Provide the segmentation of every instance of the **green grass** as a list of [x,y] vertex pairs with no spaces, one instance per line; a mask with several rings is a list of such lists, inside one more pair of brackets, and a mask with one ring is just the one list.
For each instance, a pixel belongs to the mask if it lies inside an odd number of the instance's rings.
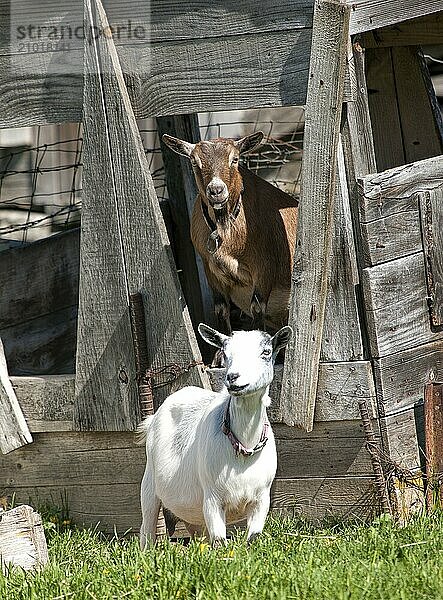
[[225,547],[213,549],[201,541],[194,541],[188,546],[164,542],[141,553],[136,538],[106,541],[99,533],[72,529],[48,532],[50,564],[37,574],[25,573],[17,569],[4,576],[0,575],[0,600],[111,599],[157,599],[170,600],[176,598],[259,600],[264,599],[382,599],[443,599],[443,514],[439,512],[428,516],[418,517],[402,529],[390,520],[381,518],[370,524],[342,524],[333,526],[315,527],[298,520],[269,519],[264,535],[248,548],[241,533]]

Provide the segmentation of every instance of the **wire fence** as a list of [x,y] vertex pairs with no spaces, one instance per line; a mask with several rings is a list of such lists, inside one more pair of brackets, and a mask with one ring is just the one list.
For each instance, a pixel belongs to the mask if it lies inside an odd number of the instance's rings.
[[[64,125],[44,126],[7,130],[0,130],[0,250],[38,240],[79,225],[81,217],[83,142],[81,123]],[[282,108],[204,114],[200,115],[201,138],[205,140],[221,137],[238,138],[261,129],[265,134],[264,142],[258,150],[243,157],[243,163],[253,171],[290,194],[298,195],[303,138],[303,110],[298,108]],[[168,199],[160,142],[154,119],[144,119],[139,122],[140,131],[157,195],[160,201]]]

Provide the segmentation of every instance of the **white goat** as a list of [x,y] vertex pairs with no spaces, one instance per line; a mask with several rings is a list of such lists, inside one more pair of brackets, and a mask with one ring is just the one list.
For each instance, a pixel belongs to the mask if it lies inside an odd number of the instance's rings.
[[269,509],[271,485],[277,469],[277,458],[274,438],[265,409],[270,403],[268,392],[273,376],[273,366],[278,351],[288,343],[293,330],[286,325],[273,336],[260,331],[236,331],[229,337],[201,323],[198,329],[201,336],[210,344],[222,350],[226,366],[225,390],[219,393],[195,387],[186,387],[169,396],[155,414],[144,421],[140,427],[146,436],[147,463],[141,487],[141,502],[143,518],[140,535],[141,547],[145,546],[148,540],[154,540],[158,513],[161,504],[186,524],[191,535],[207,533],[213,543],[226,540],[226,523],[234,523],[247,518],[248,540],[261,533]]

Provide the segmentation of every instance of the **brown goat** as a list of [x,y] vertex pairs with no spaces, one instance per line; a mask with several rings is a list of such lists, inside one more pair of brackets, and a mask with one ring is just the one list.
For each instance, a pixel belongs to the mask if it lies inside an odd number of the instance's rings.
[[194,246],[202,258],[208,282],[214,293],[215,311],[224,333],[231,334],[230,313],[230,301],[252,317],[254,328],[264,328],[265,323],[274,329],[279,328],[287,322],[296,231],[298,203],[295,199],[239,165],[239,155],[257,147],[263,139],[263,132],[256,132],[237,141],[221,138],[194,144],[166,135],[162,138],[165,144],[177,153],[190,158],[198,188],[198,193],[191,221],[191,238]]

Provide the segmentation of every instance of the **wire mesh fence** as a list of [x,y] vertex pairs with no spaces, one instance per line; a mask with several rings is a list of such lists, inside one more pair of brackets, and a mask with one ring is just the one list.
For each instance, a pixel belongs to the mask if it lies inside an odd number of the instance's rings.
[[[81,216],[83,148],[82,127],[80,123],[5,130],[0,130],[0,250],[38,240],[79,225]],[[290,194],[298,195],[303,138],[303,110],[299,108],[281,108],[204,114],[200,115],[201,138],[205,140],[221,137],[238,138],[258,130],[265,132],[265,141],[259,149],[243,157],[243,163],[256,173]],[[154,119],[144,119],[139,122],[140,131],[157,195],[160,201],[168,198],[159,138]]]

